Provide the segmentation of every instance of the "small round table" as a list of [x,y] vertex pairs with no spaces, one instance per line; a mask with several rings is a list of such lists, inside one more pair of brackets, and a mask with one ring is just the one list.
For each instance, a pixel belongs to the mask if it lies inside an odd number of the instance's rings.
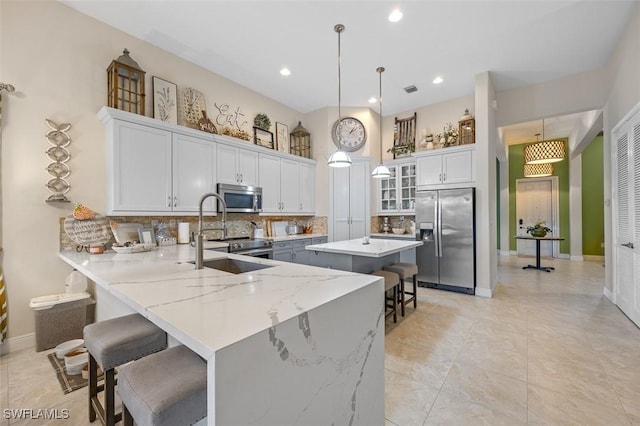
[[515,236],[516,239],[529,240],[536,240],[536,265],[527,265],[521,269],[532,269],[543,270],[547,272],[552,272],[550,271],[556,268],[552,267],[541,266],[540,261],[540,241],[559,241],[564,240],[564,238],[556,237],[540,237],[526,236]]

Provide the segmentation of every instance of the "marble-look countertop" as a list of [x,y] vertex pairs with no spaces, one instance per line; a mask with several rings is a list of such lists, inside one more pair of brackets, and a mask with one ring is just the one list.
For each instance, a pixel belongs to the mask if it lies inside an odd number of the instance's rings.
[[415,239],[415,234],[409,233],[400,234],[390,233],[373,233],[369,236],[377,238],[392,239],[416,240]]
[[363,244],[363,238],[325,243],[305,246],[306,250],[331,253],[351,255],[355,256],[374,257],[382,257],[423,245],[422,241],[393,240],[381,239],[369,239],[369,244]]
[[267,238],[274,242],[289,241],[293,240],[306,239],[320,237],[325,237],[328,235],[326,234],[316,233],[312,233],[310,234],[296,234],[283,236],[279,236],[275,237],[276,236],[269,237]]
[[271,327],[378,281],[379,277],[277,261],[204,250],[204,260],[227,257],[256,263],[272,265],[272,267],[238,275],[210,268],[194,270],[195,249],[187,245],[176,245],[157,248],[148,252],[132,254],[117,254],[110,250],[101,255],[65,251],[58,254],[61,259],[133,309],[146,317],[204,358],[209,360],[215,352]]

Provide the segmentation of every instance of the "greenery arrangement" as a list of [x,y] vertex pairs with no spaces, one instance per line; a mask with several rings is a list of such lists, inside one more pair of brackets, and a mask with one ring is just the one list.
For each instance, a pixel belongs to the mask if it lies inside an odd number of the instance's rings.
[[263,113],[259,113],[255,116],[254,121],[254,126],[255,126],[263,130],[269,131],[269,130],[271,126],[271,121],[267,115],[267,114]]
[[251,136],[247,131],[240,129],[239,129],[232,127],[226,126],[220,130],[220,134],[226,135],[229,136],[248,141],[251,140]]
[[408,154],[414,152],[415,152],[415,143],[411,142],[407,142],[409,143],[396,145],[386,151],[397,155]]
[[436,140],[441,143],[443,147],[455,146],[458,142],[458,129],[453,126],[451,122],[450,122],[445,125],[443,129],[443,133],[436,135]]
[[531,234],[532,236],[537,237],[544,237],[547,233],[553,231],[548,227],[546,226],[544,221],[538,221],[532,226],[528,226],[526,232]]

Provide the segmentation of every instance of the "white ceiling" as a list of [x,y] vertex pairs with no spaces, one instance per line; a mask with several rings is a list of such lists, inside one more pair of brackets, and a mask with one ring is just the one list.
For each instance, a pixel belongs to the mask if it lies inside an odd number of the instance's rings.
[[[378,94],[377,66],[384,66],[383,83],[384,113],[388,115],[474,93],[474,75],[490,69],[497,92],[603,67],[606,63],[639,0],[445,1],[290,1],[134,0],[59,0],[71,7],[304,113],[328,106],[338,106],[337,35],[332,28],[339,22],[347,27],[341,36],[342,106],[369,107],[367,99]],[[386,17],[396,6],[402,10],[404,17],[399,23],[390,23]],[[283,78],[278,71],[285,66],[291,69],[292,75]],[[416,84],[418,92],[406,94],[403,87]],[[430,82],[439,74],[445,82],[436,86]],[[529,141],[535,140],[531,125],[521,132],[530,132]]]

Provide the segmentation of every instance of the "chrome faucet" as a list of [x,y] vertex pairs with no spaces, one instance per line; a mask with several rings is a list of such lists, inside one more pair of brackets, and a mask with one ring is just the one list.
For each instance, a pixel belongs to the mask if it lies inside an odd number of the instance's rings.
[[203,269],[203,236],[204,238],[203,229],[203,204],[206,199],[212,196],[218,199],[222,208],[222,231],[223,239],[227,239],[226,226],[227,209],[225,200],[217,193],[206,193],[201,198],[199,202],[199,212],[198,233],[195,242],[196,255],[195,264],[195,269]]

